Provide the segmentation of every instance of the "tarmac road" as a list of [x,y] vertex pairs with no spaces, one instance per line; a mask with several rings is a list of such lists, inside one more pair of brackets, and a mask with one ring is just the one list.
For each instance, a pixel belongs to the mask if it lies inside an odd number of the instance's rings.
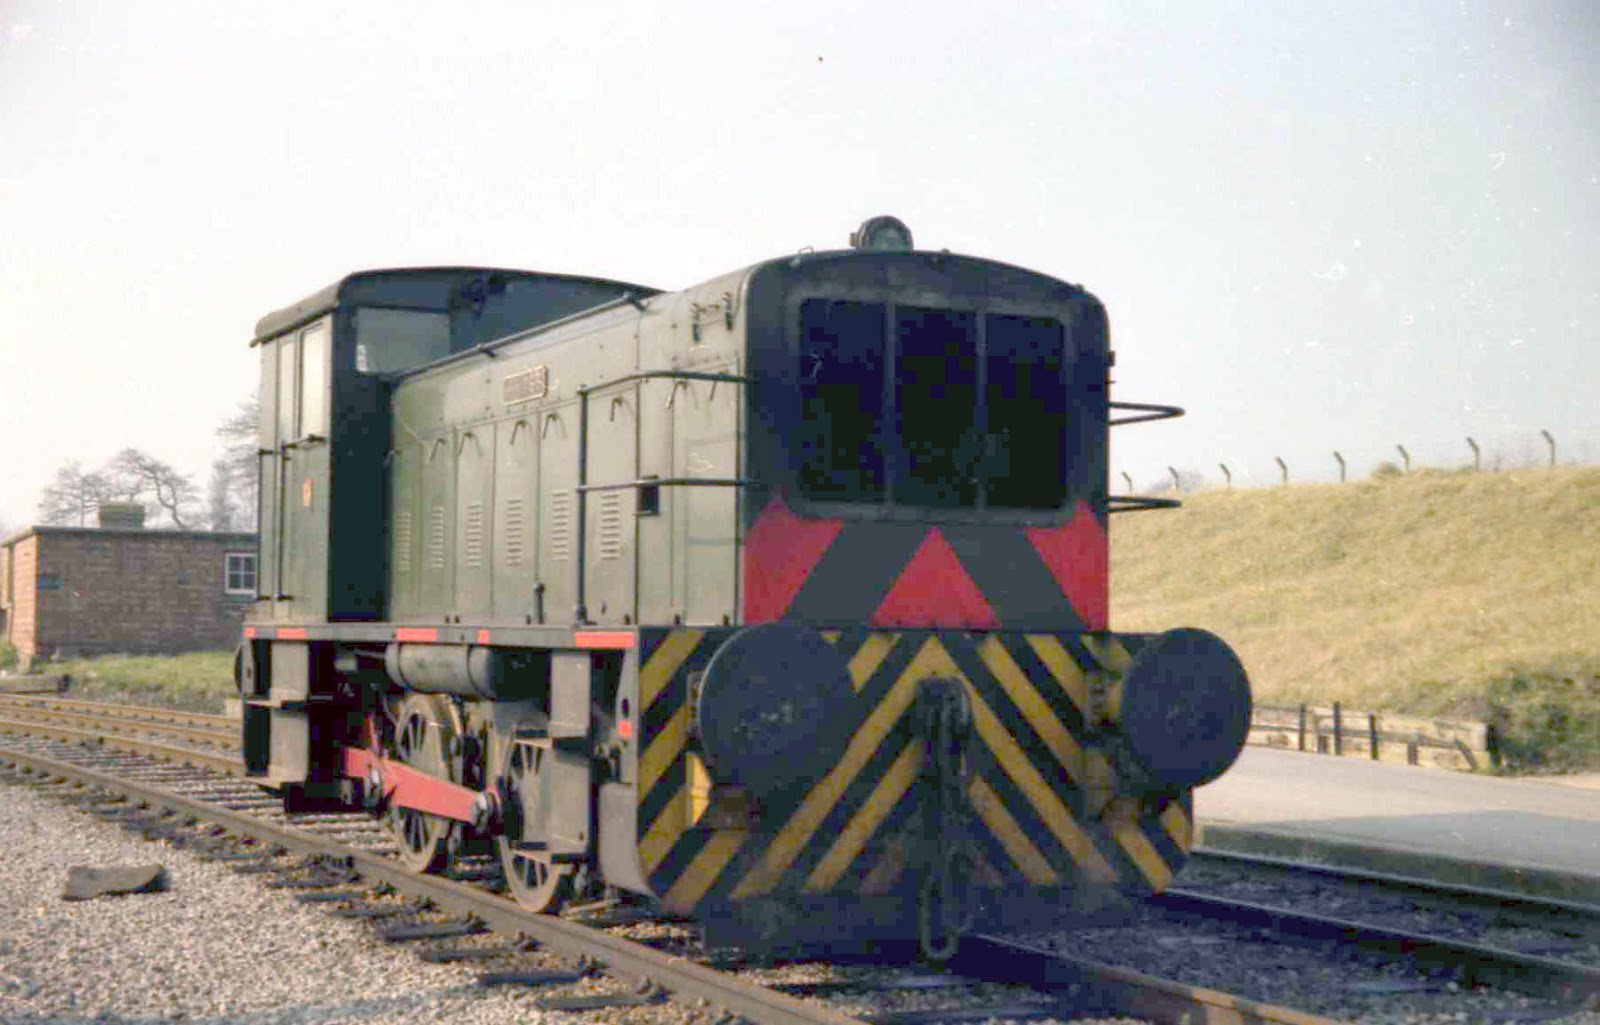
[[1202,824],[1202,842],[1212,843],[1205,826],[1228,824],[1267,834],[1307,839],[1307,854],[1324,844],[1519,867],[1594,878],[1595,893],[1600,895],[1600,776],[1569,777],[1558,783],[1543,779],[1489,777],[1460,772],[1258,747],[1248,747],[1233,768],[1222,778],[1196,793],[1196,813]]

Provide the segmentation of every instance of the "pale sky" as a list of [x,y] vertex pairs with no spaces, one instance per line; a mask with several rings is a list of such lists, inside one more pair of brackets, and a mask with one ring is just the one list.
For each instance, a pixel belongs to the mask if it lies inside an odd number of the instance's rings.
[[31,522],[41,489],[69,458],[93,467],[130,444],[191,472],[203,492],[218,425],[254,387],[253,322],[357,268],[427,264],[482,264],[599,275],[674,289],[801,247],[839,248],[862,218],[890,212],[910,224],[919,246],[997,258],[1086,285],[1108,304],[1118,356],[1118,399],[1184,404],[1188,418],[1115,432],[1113,470],[1154,485],[1172,465],[1217,479],[1226,461],[1240,484],[1275,482],[1281,455],[1297,479],[1330,479],[1337,448],[1361,477],[1405,443],[1419,465],[1465,464],[1469,434],[1491,455],[1542,457],[1541,427],[1555,435],[1563,461],[1600,462],[1600,131],[1600,6],[1593,3],[903,3],[710,4],[92,3],[0,0],[0,525]]

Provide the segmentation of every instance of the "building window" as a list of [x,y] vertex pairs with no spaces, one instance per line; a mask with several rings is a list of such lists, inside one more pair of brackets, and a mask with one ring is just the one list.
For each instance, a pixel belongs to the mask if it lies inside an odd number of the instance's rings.
[[252,596],[256,595],[256,561],[257,557],[255,553],[226,553],[225,558],[225,592],[229,594],[247,594]]

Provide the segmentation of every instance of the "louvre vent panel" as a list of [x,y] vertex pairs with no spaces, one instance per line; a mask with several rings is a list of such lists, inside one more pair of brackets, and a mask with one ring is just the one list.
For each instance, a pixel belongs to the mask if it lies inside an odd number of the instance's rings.
[[443,505],[435,505],[431,508],[426,554],[426,569],[442,572],[446,565],[446,513]]
[[484,507],[482,503],[470,503],[466,510],[463,560],[466,567],[473,568],[481,567],[484,563],[485,532],[484,527]]
[[411,570],[413,539],[413,527],[412,514],[408,511],[399,511],[394,517],[394,565],[397,573],[410,575]]
[[619,491],[607,491],[600,494],[598,550],[602,559],[616,559],[622,556],[626,548],[623,529],[623,493]]
[[526,559],[526,541],[527,521],[525,503],[522,498],[509,498],[505,504],[505,523],[504,552],[506,563],[512,566],[522,566]]
[[564,561],[570,558],[573,511],[573,491],[566,489],[553,491],[550,496],[549,526],[551,559],[558,561]]

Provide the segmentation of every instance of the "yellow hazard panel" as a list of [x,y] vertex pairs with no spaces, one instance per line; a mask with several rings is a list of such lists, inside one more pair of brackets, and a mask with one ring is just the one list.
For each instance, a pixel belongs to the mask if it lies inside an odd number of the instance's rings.
[[1155,800],[1117,793],[1117,775],[1098,739],[1095,688],[1109,689],[1128,662],[1128,650],[1113,636],[852,629],[819,631],[848,671],[852,693],[817,729],[840,741],[836,758],[781,792],[751,795],[709,771],[691,734],[691,695],[697,678],[729,631],[671,630],[641,646],[638,853],[651,887],[670,909],[687,915],[707,899],[737,901],[772,894],[885,894],[920,883],[933,852],[951,842],[947,835],[930,836],[927,810],[931,787],[918,699],[927,680],[958,680],[970,720],[958,800],[972,886],[1053,888],[1112,887],[1136,893],[1165,888],[1186,857],[1193,833],[1186,795]]

